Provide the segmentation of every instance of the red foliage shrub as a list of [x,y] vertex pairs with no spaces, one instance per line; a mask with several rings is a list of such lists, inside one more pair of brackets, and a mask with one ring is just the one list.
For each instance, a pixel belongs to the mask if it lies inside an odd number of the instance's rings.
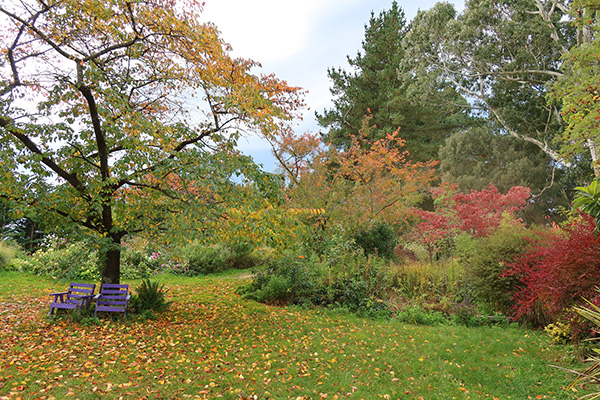
[[456,212],[460,221],[458,230],[469,233],[476,237],[485,237],[500,226],[504,213],[513,214],[524,207],[530,195],[530,189],[519,186],[511,188],[505,196],[497,190],[492,183],[489,188],[478,191],[473,190],[468,194],[460,193],[454,196]]
[[417,224],[407,236],[408,238],[424,245],[428,252],[431,262],[433,261],[433,257],[438,250],[441,244],[441,240],[447,236],[450,229],[450,225],[445,216],[428,211],[420,210],[416,209],[414,212],[423,219],[423,222]]
[[441,240],[447,237],[457,236],[461,232],[465,232],[476,237],[485,237],[491,234],[500,227],[505,213],[514,218],[517,211],[525,206],[530,195],[530,189],[520,186],[511,188],[506,195],[501,193],[491,183],[489,188],[478,191],[473,190],[469,193],[462,193],[454,194],[455,187],[447,185],[438,188],[432,192],[436,208],[435,212],[414,209],[413,213],[421,218],[422,222],[413,227],[412,231],[407,234],[406,238],[425,245],[431,257],[437,252]]
[[594,301],[599,294],[594,288],[600,284],[600,237],[594,233],[595,221],[590,215],[581,215],[579,219],[574,220],[562,231],[556,231],[532,247],[529,251],[509,265],[503,276],[516,276],[520,278],[522,287],[512,296],[515,303],[514,314],[515,318],[525,317],[536,312],[538,307],[554,318],[572,306],[582,302],[584,298]]

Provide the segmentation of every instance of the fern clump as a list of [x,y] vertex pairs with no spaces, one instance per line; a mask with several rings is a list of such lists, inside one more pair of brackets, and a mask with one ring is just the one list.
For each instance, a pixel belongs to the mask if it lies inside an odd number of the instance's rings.
[[162,284],[157,281],[150,281],[149,279],[145,279],[135,290],[136,294],[132,297],[131,302],[138,313],[143,313],[146,311],[162,312],[167,310],[171,303],[172,302],[167,301],[165,296],[168,290],[164,289],[164,284]]

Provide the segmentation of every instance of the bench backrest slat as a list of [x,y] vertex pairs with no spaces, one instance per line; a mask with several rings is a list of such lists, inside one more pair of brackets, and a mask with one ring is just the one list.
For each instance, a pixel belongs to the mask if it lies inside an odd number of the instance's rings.
[[96,314],[98,311],[105,312],[121,312],[125,314],[127,310],[128,301],[130,297],[129,292],[129,285],[125,284],[101,284],[100,293],[97,298],[96,303]]
[[94,294],[96,284],[76,283],[71,283],[67,292],[67,299],[79,299],[87,297],[85,296],[90,296]]
[[68,297],[82,296],[86,296],[93,295],[95,288],[95,284],[75,283],[71,283],[70,285],[67,293]]

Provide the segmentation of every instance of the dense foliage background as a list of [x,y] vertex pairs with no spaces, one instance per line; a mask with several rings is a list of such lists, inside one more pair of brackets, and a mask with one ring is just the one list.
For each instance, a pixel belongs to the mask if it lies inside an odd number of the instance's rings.
[[[68,1],[30,4],[26,1],[0,7],[0,12],[11,22],[0,42],[0,209],[1,215],[0,270],[26,272],[64,280],[115,281],[169,274],[192,276],[213,274],[232,269],[245,269],[253,278],[235,291],[242,297],[270,304],[330,308],[376,319],[394,318],[423,324],[452,323],[470,325],[520,323],[547,329],[555,338],[576,343],[597,333],[572,308],[600,300],[595,288],[600,277],[598,129],[600,125],[599,1],[470,0],[460,14],[443,2],[407,21],[398,3],[368,20],[360,53],[348,58],[350,69],[330,68],[334,106],[316,115],[324,134],[295,134],[288,123],[302,105],[302,91],[270,75],[256,75],[254,61],[233,58],[213,25],[197,22],[201,6],[189,0],[189,9],[180,9],[170,1]],[[270,141],[281,171],[267,174],[236,149],[240,131],[257,131]],[[143,293],[160,298],[161,288],[147,279]],[[26,68],[36,58],[45,74]],[[191,104],[201,104],[201,113],[189,110]]]

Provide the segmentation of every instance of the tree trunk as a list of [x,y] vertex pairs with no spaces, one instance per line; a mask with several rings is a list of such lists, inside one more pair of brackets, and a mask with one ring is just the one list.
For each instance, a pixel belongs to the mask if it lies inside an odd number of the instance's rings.
[[35,222],[32,221],[31,229],[30,234],[30,238],[29,249],[30,251],[34,249],[35,230]]
[[102,276],[102,283],[109,283],[116,284],[120,283],[120,264],[121,242],[121,236],[115,235],[111,236],[112,242],[107,250],[100,250],[101,254],[101,261],[103,265]]
[[587,141],[592,160],[592,165],[594,172],[594,174],[596,178],[600,177],[600,167],[599,160],[598,147],[596,143],[593,138],[588,138]]

